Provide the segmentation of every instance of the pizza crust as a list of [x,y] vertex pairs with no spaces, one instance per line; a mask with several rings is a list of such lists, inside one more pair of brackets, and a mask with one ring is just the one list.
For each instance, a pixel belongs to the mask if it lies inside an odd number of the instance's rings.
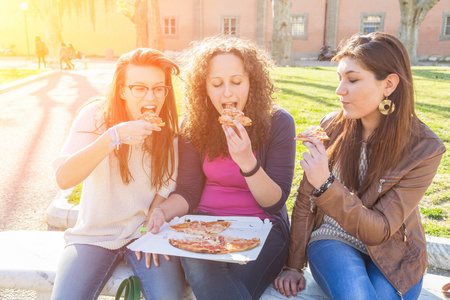
[[178,248],[184,250],[197,253],[216,254],[225,254],[235,252],[240,252],[249,250],[254,248],[260,244],[260,238],[244,239],[231,237],[220,235],[210,235],[208,236],[186,238],[178,239],[170,238],[169,243],[173,246]]
[[170,229],[179,232],[183,232],[189,234],[198,235],[217,234],[223,231],[228,228],[231,224],[231,222],[225,221],[215,221],[211,222],[195,221],[192,222],[188,221],[183,222],[185,223],[181,223],[170,226]]

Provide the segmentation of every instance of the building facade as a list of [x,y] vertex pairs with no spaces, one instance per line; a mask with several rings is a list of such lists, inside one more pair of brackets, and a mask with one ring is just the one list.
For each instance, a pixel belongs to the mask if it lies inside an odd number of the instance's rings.
[[[229,35],[248,38],[254,40],[262,47],[270,51],[272,28],[272,0],[165,0],[159,2],[165,49],[172,51],[181,51],[189,46],[192,41],[219,34]],[[374,31],[384,31],[396,35],[400,24],[400,8],[398,0],[378,0],[374,6],[372,0],[292,0],[291,15],[291,30],[293,39],[292,50],[292,59],[315,59],[324,44],[336,49],[340,41],[356,33],[366,33]],[[105,7],[105,1],[98,0],[96,4],[95,17],[95,27],[86,11],[66,13],[61,16],[60,21],[64,41],[71,42],[80,50],[89,55],[104,55],[106,50],[116,56],[135,48],[136,34],[134,24],[113,6]],[[5,48],[12,44],[16,45],[16,51],[20,54],[27,54],[27,47],[34,55],[34,37],[37,33],[45,39],[45,29],[38,18],[32,11],[24,12],[20,10],[20,0],[0,0],[0,47]],[[440,60],[450,57],[450,0],[440,0],[429,12],[420,27],[417,54],[422,59],[434,57]],[[26,18],[28,29],[23,25]]]

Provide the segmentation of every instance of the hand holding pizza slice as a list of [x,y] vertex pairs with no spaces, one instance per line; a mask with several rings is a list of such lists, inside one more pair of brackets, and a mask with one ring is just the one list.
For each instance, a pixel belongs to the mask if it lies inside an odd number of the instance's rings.
[[313,126],[311,125],[304,131],[298,134],[295,140],[302,141],[309,141],[309,139],[313,137],[321,141],[328,140],[329,140],[329,138],[325,131],[319,126]]

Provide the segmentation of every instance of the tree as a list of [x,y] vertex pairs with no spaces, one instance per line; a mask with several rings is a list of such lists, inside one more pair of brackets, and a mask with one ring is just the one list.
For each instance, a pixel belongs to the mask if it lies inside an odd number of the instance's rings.
[[[133,0],[134,11],[132,11],[128,8],[132,6],[131,0],[119,0],[119,10],[136,25],[136,47],[150,47],[163,51],[164,50],[164,46],[160,21],[159,6],[158,0],[150,0],[150,8],[149,10],[148,0]],[[149,22],[150,24],[150,34],[149,31]]]
[[419,28],[426,15],[432,7],[434,7],[440,0],[399,0],[401,13],[401,20],[397,36],[402,41],[406,48],[410,57],[411,62],[415,65],[418,61],[417,54],[418,38],[419,32]]
[[[95,31],[95,0],[28,0],[33,9],[41,19],[44,25],[45,31],[45,40],[49,48],[51,56],[58,56],[59,45],[63,42],[61,20],[62,16],[67,11],[70,15],[74,10],[77,14],[84,10],[84,11],[88,10],[90,15],[92,25]],[[112,0],[104,0],[105,6],[108,7],[112,6]]]
[[273,16],[273,27],[272,31],[271,52],[273,58],[276,64],[282,66],[286,65],[290,62],[292,50],[292,40],[290,20],[291,0],[272,0]]

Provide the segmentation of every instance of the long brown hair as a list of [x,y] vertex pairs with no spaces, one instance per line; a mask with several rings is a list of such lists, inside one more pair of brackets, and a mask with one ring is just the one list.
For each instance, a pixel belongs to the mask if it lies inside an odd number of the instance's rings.
[[380,121],[377,127],[369,138],[368,143],[369,153],[368,157],[369,163],[366,175],[361,185],[358,179],[358,164],[362,142],[362,124],[360,119],[351,120],[344,117],[342,108],[332,124],[333,130],[339,131],[339,136],[327,151],[330,161],[333,166],[337,163],[341,172],[340,177],[347,187],[357,192],[360,197],[370,184],[379,180],[384,173],[396,165],[404,153],[408,141],[418,130],[414,128],[419,124],[414,108],[414,97],[413,82],[409,57],[407,51],[401,42],[395,36],[385,33],[376,32],[366,35],[355,35],[343,43],[333,60],[339,62],[343,57],[348,57],[357,61],[367,70],[373,73],[377,80],[384,80],[389,74],[397,74],[400,80],[396,89],[388,98],[395,104],[395,109],[390,115],[381,115]]
[[274,85],[269,73],[274,64],[262,49],[251,41],[239,38],[215,36],[207,38],[197,43],[192,44],[184,58],[186,64],[182,74],[184,83],[183,112],[186,118],[181,131],[193,144],[197,151],[208,156],[211,160],[221,155],[228,156],[226,139],[221,126],[218,121],[219,113],[207,97],[206,80],[209,70],[209,65],[212,58],[217,55],[227,53],[234,54],[242,60],[245,72],[249,75],[250,85],[248,99],[243,112],[252,119],[252,126],[246,127],[254,150],[258,149],[268,137],[271,125],[271,119],[273,112],[273,99]]
[[[164,71],[165,77],[165,85],[171,87],[160,113],[160,117],[165,121],[165,125],[160,132],[150,135],[146,140],[143,146],[145,151],[151,154],[151,173],[149,175],[152,186],[158,189],[164,184],[164,177],[171,178],[174,173],[174,169],[175,153],[173,147],[173,140],[178,134],[178,118],[172,81],[172,74],[179,75],[179,70],[178,66],[161,52],[157,50],[145,48],[140,48],[121,55],[117,62],[112,82],[105,97],[103,112],[107,129],[122,122],[130,121],[126,111],[126,104],[120,96],[120,88],[125,82],[126,71],[128,65],[143,66],[153,66],[159,68]],[[128,166],[130,147],[126,144],[121,144],[119,151],[115,150],[115,154],[119,161],[121,177],[123,182],[127,184],[133,179]]]

